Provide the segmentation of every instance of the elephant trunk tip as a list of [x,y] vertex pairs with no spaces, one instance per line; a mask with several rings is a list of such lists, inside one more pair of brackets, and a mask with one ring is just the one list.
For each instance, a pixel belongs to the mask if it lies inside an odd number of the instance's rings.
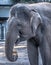
[[[6,57],[9,61],[14,62],[18,59],[18,55],[16,51],[14,50],[12,49],[14,48],[12,48],[8,45],[6,43],[5,47],[5,51]],[[8,46],[9,46],[9,47],[8,48]]]
[[9,56],[9,54],[7,55],[6,56],[9,61],[14,62],[18,59],[18,55],[14,52],[13,54]]

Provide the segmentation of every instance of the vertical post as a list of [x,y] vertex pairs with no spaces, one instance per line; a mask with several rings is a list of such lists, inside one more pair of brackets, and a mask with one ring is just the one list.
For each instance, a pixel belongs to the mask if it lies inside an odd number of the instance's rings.
[[1,40],[5,39],[4,38],[4,28],[2,24],[1,25]]

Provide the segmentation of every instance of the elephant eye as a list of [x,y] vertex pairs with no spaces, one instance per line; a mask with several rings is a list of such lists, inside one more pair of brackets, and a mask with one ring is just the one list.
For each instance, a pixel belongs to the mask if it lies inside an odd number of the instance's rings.
[[19,36],[22,37],[23,33],[22,31],[19,31]]
[[22,25],[18,23],[17,25],[20,26]]
[[22,35],[24,33],[21,31],[19,31],[19,34]]

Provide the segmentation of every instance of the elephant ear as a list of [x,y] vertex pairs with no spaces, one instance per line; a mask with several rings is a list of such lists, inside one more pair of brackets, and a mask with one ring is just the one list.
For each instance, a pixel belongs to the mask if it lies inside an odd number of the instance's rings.
[[42,20],[40,14],[36,11],[32,10],[31,12],[32,16],[30,22],[32,31],[34,35],[35,36],[36,36],[36,32],[38,28],[42,23]]

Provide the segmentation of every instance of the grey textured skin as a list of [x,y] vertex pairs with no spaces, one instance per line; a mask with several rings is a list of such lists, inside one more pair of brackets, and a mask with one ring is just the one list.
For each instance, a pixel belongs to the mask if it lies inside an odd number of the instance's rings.
[[51,4],[49,3],[35,3],[37,4],[33,3],[35,4],[17,4],[12,7],[10,11],[10,16],[8,20],[8,31],[6,37],[6,42],[5,47],[6,55],[8,59],[8,60],[12,61],[16,61],[17,57],[17,55],[15,56],[13,56],[13,49],[14,43],[17,44],[22,41],[27,40],[27,42],[28,56],[30,61],[30,65],[38,65],[38,46],[40,48],[40,52],[42,57],[43,65],[51,65]]

